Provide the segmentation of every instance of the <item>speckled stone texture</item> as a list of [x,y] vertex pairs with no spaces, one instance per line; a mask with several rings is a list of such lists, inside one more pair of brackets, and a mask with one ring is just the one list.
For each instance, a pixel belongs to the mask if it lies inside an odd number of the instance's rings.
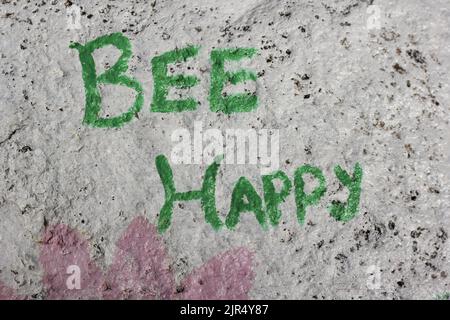
[[[0,283],[0,298],[169,298],[336,299],[431,299],[450,291],[449,200],[450,6],[449,0],[366,0],[286,1],[264,0],[114,1],[0,0]],[[180,126],[192,130],[194,121],[202,121],[204,128],[279,129],[280,139],[280,168],[292,179],[295,169],[305,163],[320,167],[327,180],[327,192],[318,205],[308,208],[305,225],[298,225],[293,192],[280,207],[283,213],[281,224],[264,232],[252,214],[244,214],[235,230],[213,230],[205,220],[198,200],[175,206],[171,227],[159,236],[154,231],[164,199],[164,190],[154,164],[157,154],[170,156],[173,145],[170,134]],[[137,118],[118,129],[93,128],[83,124],[85,94],[78,51],[68,48],[71,42],[85,43],[112,32],[121,32],[130,39],[133,49],[128,74],[138,79],[144,89],[144,105]],[[241,64],[259,74],[256,84],[259,106],[254,112],[226,115],[209,111],[208,99],[212,48],[252,47],[258,49],[258,56]],[[192,44],[202,46],[198,56],[184,64],[183,70],[199,77],[201,83],[188,92],[202,103],[196,111],[164,114],[150,112],[153,84],[150,60],[156,55]],[[332,200],[345,201],[348,194],[332,171],[337,164],[350,172],[357,161],[364,168],[359,215],[345,224],[332,218],[327,209]],[[240,176],[246,176],[262,195],[260,169],[253,165],[222,165],[217,178],[217,207],[223,219],[229,210],[232,188]],[[64,277],[64,259],[65,250],[79,257],[83,279],[95,279],[77,293],[62,292],[64,283],[51,277]],[[123,87],[104,86],[102,116],[111,116],[126,111],[134,100],[134,92]],[[177,190],[199,190],[207,164],[172,166]],[[118,59],[118,51],[110,47],[95,52],[97,71],[108,69]],[[80,28],[68,29],[67,10],[77,5],[81,8]],[[55,229],[62,240],[45,236]],[[111,292],[99,295],[98,288]],[[141,272],[151,264],[150,273]],[[158,281],[148,279],[159,273]]]

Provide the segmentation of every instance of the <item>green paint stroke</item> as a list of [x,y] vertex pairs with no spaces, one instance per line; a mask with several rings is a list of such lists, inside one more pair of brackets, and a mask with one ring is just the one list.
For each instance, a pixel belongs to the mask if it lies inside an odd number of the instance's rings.
[[218,215],[216,208],[215,198],[216,180],[217,173],[220,166],[220,161],[224,158],[221,156],[216,158],[215,160],[206,170],[201,190],[188,191],[186,192],[176,192],[173,177],[173,173],[167,159],[164,155],[158,155],[156,158],[156,167],[164,188],[165,194],[165,201],[160,213],[158,224],[158,231],[161,233],[165,231],[169,228],[171,223],[174,203],[176,201],[184,201],[201,200],[201,204],[205,215],[205,220],[217,231],[223,224]]
[[[83,45],[76,43],[71,44],[70,47],[79,51],[79,57],[82,67],[82,75],[84,83],[86,100],[85,105],[84,123],[96,127],[119,127],[128,122],[141,110],[144,101],[142,85],[136,79],[129,77],[123,74],[128,70],[128,62],[132,54],[130,40],[120,33],[113,33],[113,34],[102,36]],[[135,90],[137,94],[134,104],[124,113],[118,116],[110,118],[101,118],[99,115],[101,110],[102,98],[99,89],[99,84],[112,84],[121,85]],[[114,65],[99,76],[96,73],[95,61],[92,55],[95,50],[109,45],[112,45],[121,51],[121,55],[118,60]]]
[[[241,212],[253,212],[255,215],[257,220],[262,227],[266,230],[266,216],[262,206],[262,200],[252,185],[245,177],[241,177],[238,181],[234,187],[232,194],[231,205],[230,210],[225,223],[228,228],[232,230],[239,223],[240,217]],[[246,202],[244,199],[245,196]]]
[[[294,174],[295,196],[295,200],[297,208],[297,219],[300,224],[304,224],[305,217],[306,213],[306,207],[317,204],[326,191],[326,183],[325,178],[322,172],[319,168],[308,165],[303,165],[296,170]],[[303,174],[310,174],[319,181],[319,184],[312,193],[308,195],[304,192],[305,182],[303,178]]]
[[195,110],[199,102],[192,98],[188,98],[183,100],[167,100],[170,87],[185,89],[195,86],[199,83],[199,79],[194,76],[187,76],[183,75],[169,76],[167,73],[167,68],[168,64],[173,63],[184,62],[197,55],[199,51],[199,47],[193,46],[188,46],[188,47],[167,52],[159,56],[154,57],[151,61],[154,84],[154,88],[153,99],[151,105],[151,112],[162,112],[166,113],[171,112],[178,112]]
[[[281,217],[281,212],[279,208],[278,208],[281,203],[285,201],[286,197],[290,194],[292,188],[292,184],[288,177],[283,171],[280,170],[270,175],[266,175],[262,176],[263,187],[264,191],[264,200],[266,208],[267,213],[271,224],[275,226],[278,225]],[[281,191],[277,193],[273,182],[276,178],[281,181],[282,185]]]
[[253,48],[238,48],[236,49],[216,49],[211,52],[212,67],[211,74],[211,79],[210,96],[209,98],[211,110],[215,112],[222,112],[226,114],[237,112],[249,112],[256,108],[258,103],[257,96],[249,93],[240,93],[223,97],[222,93],[225,85],[229,83],[236,85],[236,84],[250,80],[255,81],[257,77],[255,73],[244,69],[241,69],[234,73],[225,71],[225,60],[236,61],[246,58],[251,58],[257,51]]
[[444,292],[444,293],[436,295],[436,298],[434,299],[439,300],[450,300],[450,292]]
[[336,220],[345,222],[350,220],[355,217],[358,211],[360,199],[361,189],[361,183],[363,174],[361,166],[357,162],[354,168],[354,172],[353,177],[350,177],[346,171],[342,169],[339,165],[335,167],[334,171],[337,177],[342,184],[349,189],[349,196],[347,201],[347,205],[337,202],[332,203],[329,209],[331,216],[335,218]]

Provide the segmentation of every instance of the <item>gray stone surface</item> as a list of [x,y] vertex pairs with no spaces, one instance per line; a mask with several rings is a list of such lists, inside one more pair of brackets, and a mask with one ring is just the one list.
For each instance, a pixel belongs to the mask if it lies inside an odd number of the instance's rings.
[[[71,1],[82,9],[81,29],[68,30],[66,14],[70,1],[42,1],[0,0],[0,280],[21,293],[43,298],[42,269],[38,261],[40,238],[47,224],[65,223],[89,239],[91,256],[104,270],[111,263],[116,241],[134,217],[143,215],[154,224],[165,197],[154,160],[158,154],[171,155],[171,132],[180,127],[192,129],[194,121],[202,121],[205,128],[267,128],[280,130],[280,168],[291,177],[298,166],[308,163],[322,168],[328,182],[327,193],[318,206],[309,207],[305,226],[297,224],[293,192],[282,206],[283,217],[281,225],[264,232],[251,214],[244,215],[234,232],[224,229],[216,232],[205,222],[198,202],[186,203],[183,208],[175,208],[171,227],[162,235],[177,279],[217,254],[233,247],[243,246],[254,252],[254,281],[248,297],[276,299],[327,299],[344,298],[367,299],[429,299],[450,290],[449,243],[449,118],[450,8],[448,0],[302,1],[251,0],[247,1]],[[99,129],[83,125],[84,93],[80,62],[76,50],[68,49],[71,41],[86,42],[113,32],[123,32],[132,42],[133,54],[128,72],[142,83],[145,93],[144,106],[137,119],[119,129]],[[227,116],[210,112],[208,101],[211,49],[217,47],[255,47],[259,55],[246,64],[260,74],[255,88],[261,104],[255,112]],[[196,112],[161,114],[150,112],[153,83],[150,60],[154,55],[195,43],[202,47],[199,56],[190,62],[191,72],[200,78],[200,85],[190,91],[202,102]],[[346,199],[346,194],[332,171],[337,163],[350,171],[358,161],[364,172],[359,215],[348,223],[337,222],[328,214],[327,207],[332,199]],[[220,170],[217,186],[217,206],[224,217],[229,210],[232,187],[240,176],[246,176],[262,191],[259,168],[251,165],[224,165]],[[173,166],[177,188],[186,190],[199,188],[206,165]],[[125,111],[133,100],[133,91],[104,88],[105,115]],[[117,60],[117,52],[108,48],[96,52],[97,68],[106,68]],[[368,28],[368,5],[376,5],[380,11],[380,28]],[[372,290],[367,285],[371,266],[381,269],[380,287]],[[306,73],[310,80],[301,80]]]

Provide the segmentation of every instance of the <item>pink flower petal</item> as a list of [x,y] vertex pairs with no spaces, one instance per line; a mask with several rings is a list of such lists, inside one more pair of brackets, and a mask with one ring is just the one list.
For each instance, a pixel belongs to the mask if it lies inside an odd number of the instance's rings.
[[17,295],[15,290],[10,288],[2,283],[1,281],[0,284],[0,300],[24,300],[28,298],[25,296]]
[[[99,297],[99,289],[102,284],[102,274],[100,270],[91,260],[89,253],[87,242],[80,237],[77,233],[65,225],[60,224],[49,228],[45,231],[40,257],[40,262],[44,270],[43,284],[47,291],[47,299],[90,299]],[[68,281],[74,278],[76,272],[74,268],[79,268],[80,274],[80,288],[76,289],[76,282]],[[67,271],[75,272],[71,274]]]
[[[195,270],[181,283],[184,290],[181,294],[175,294],[175,282],[167,260],[167,256],[164,246],[157,233],[155,227],[142,216],[134,219],[117,243],[117,247],[113,263],[104,277],[100,269],[91,261],[87,243],[74,231],[64,225],[57,225],[46,230],[41,250],[40,261],[44,271],[43,283],[47,293],[47,299],[83,299],[96,298],[119,299],[169,299],[173,298],[192,299],[246,299],[253,281],[252,260],[252,255],[248,250],[241,248],[228,251],[212,259],[204,265]],[[5,286],[0,283],[0,299],[21,299],[26,297],[16,295],[15,291]],[[74,283],[67,280],[73,279],[73,275],[67,273],[69,267],[79,268],[81,278],[80,289],[72,288]]]
[[172,273],[169,269],[166,252],[164,246],[157,233],[155,227],[151,224],[143,217],[137,217],[131,223],[121,238],[117,243],[117,249],[113,263],[108,271],[106,278],[106,282],[112,290],[105,291],[103,297],[111,299],[167,299],[171,297],[174,290],[174,279]]
[[253,279],[252,262],[252,254],[244,248],[238,248],[226,252],[213,258],[205,264],[192,272],[182,283],[184,290],[180,295],[180,299],[196,299],[201,300],[224,299],[228,300],[241,299],[248,299],[248,292],[251,287]]

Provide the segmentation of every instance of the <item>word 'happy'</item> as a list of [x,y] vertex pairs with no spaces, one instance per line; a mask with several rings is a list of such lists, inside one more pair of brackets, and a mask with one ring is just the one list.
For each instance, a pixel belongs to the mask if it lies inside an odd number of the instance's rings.
[[[165,191],[165,201],[160,213],[158,223],[158,231],[163,232],[169,228],[172,218],[174,203],[178,202],[200,200],[205,219],[216,231],[225,224],[227,228],[232,230],[239,223],[241,213],[252,212],[263,229],[267,229],[267,219],[273,227],[279,225],[282,214],[278,206],[286,200],[292,189],[292,183],[284,171],[278,170],[271,174],[262,176],[263,199],[257,192],[250,181],[244,177],[240,177],[234,186],[232,193],[230,209],[224,223],[220,218],[216,209],[215,193],[216,185],[216,177],[223,157],[219,157],[207,168],[203,178],[201,189],[177,193],[173,177],[173,172],[166,157],[159,154],[156,158],[156,167]],[[294,188],[297,220],[300,224],[304,224],[307,207],[318,203],[326,191],[326,178],[319,168],[309,165],[303,165],[294,171]],[[362,173],[362,169],[358,163],[354,166],[354,172],[352,176],[339,166],[334,167],[334,173],[342,185],[348,189],[349,193],[347,203],[333,201],[329,207],[330,214],[337,220],[345,222],[350,220],[357,214],[360,200]],[[305,182],[304,177],[307,173],[318,181],[318,185],[309,195],[305,191]],[[275,182],[277,179],[281,184],[281,190],[277,191]]]

